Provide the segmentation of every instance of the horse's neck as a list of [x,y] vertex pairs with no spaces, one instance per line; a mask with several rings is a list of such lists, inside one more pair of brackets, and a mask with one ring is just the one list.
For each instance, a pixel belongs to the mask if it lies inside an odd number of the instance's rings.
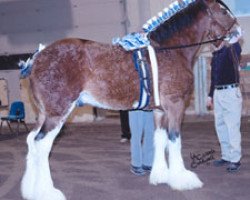
[[205,18],[201,18],[189,28],[187,28],[174,36],[170,39],[167,40],[163,45],[166,47],[177,47],[178,51],[179,54],[187,59],[192,61],[192,64],[194,64],[195,59],[201,47],[200,45],[196,45],[192,47],[183,47],[181,46],[196,44],[201,42],[205,39],[204,37],[207,29],[206,26],[207,24]]

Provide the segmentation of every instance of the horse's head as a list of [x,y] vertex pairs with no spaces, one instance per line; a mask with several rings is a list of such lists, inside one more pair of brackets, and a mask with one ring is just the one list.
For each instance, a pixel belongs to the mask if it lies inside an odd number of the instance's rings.
[[[204,0],[207,5],[207,12],[209,19],[209,24],[208,29],[209,27],[208,33],[208,37],[211,39],[220,39],[218,38],[224,39],[236,32],[237,33],[239,29],[239,25],[236,18],[232,13],[226,4],[221,0]],[[217,40],[214,44],[216,47],[220,45],[223,40]]]

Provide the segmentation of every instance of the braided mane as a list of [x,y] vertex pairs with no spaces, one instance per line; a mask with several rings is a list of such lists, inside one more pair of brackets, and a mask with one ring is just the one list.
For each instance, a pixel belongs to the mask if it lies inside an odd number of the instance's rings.
[[177,12],[172,16],[164,22],[161,24],[154,30],[149,33],[149,38],[159,43],[166,40],[170,38],[176,33],[180,33],[183,29],[192,25],[200,12],[206,10],[207,7],[203,0],[196,0],[188,5],[187,7]]

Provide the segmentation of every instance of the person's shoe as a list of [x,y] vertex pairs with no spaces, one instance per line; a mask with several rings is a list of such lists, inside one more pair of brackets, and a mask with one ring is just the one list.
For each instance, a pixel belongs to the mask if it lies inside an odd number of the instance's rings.
[[137,176],[142,176],[146,174],[144,173],[146,173],[142,167],[139,167],[131,166],[130,170],[133,174]]
[[231,162],[221,159],[219,160],[215,160],[213,163],[214,166],[218,167],[226,165],[230,163]]
[[130,141],[126,138],[121,138],[120,143],[126,143]]
[[240,162],[230,162],[227,168],[227,171],[230,172],[235,172],[239,171],[241,164]]
[[142,168],[145,172],[150,172],[152,168],[153,167],[149,166],[143,165]]

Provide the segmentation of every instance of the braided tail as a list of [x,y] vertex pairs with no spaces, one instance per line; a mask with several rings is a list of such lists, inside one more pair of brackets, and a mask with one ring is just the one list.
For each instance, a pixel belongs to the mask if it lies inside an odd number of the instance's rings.
[[20,70],[20,74],[21,78],[25,78],[29,76],[31,73],[33,63],[35,59],[41,50],[42,51],[45,47],[45,46],[41,44],[40,43],[38,48],[32,56],[32,57],[27,59],[26,61],[20,60],[18,64],[18,67],[19,65],[21,72]]

